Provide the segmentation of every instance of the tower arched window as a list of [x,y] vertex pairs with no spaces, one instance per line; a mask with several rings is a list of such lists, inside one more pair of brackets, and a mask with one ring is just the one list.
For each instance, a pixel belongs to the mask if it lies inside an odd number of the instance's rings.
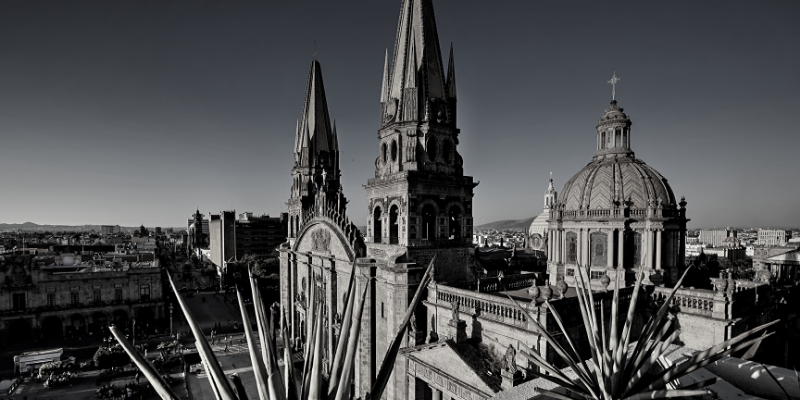
[[389,212],[389,222],[390,226],[389,233],[390,244],[399,244],[399,209],[397,205],[391,205]]
[[623,147],[622,144],[622,129],[620,128],[616,128],[615,131],[615,140],[614,147]]
[[398,147],[397,140],[392,140],[391,147],[391,158],[392,162],[396,162],[398,157]]
[[382,243],[382,224],[381,220],[382,216],[382,211],[380,206],[375,208],[373,215],[373,243]]
[[384,164],[386,163],[388,159],[387,150],[387,144],[383,142],[381,150],[382,157],[382,161]]
[[433,135],[428,139],[426,149],[427,157],[430,162],[435,162],[437,158],[438,150],[438,145],[437,140]]
[[461,218],[462,212],[459,206],[454,205],[449,208],[448,213],[448,239],[455,241],[460,241],[462,236],[461,233]]
[[435,207],[431,204],[426,204],[422,209],[422,239],[433,240],[435,239],[436,225],[436,211]]
[[602,130],[601,134],[600,145],[600,150],[605,149],[606,136],[606,132]]

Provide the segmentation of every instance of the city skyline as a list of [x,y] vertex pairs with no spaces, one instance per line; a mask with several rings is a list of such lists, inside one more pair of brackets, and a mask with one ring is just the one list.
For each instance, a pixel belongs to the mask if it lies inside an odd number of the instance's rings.
[[[305,12],[311,3],[271,5],[258,3],[224,4],[157,3],[115,4],[80,2],[37,7],[25,2],[0,3],[0,47],[9,50],[0,61],[0,176],[13,193],[3,197],[0,222],[70,225],[87,224],[181,226],[197,207],[204,213],[228,209],[275,215],[285,211],[291,183],[292,149],[296,119],[300,117],[308,65],[314,57],[321,63],[331,117],[336,120],[342,155],[343,186],[350,202],[348,215],[358,225],[366,224],[366,193],[359,187],[374,175],[374,158],[378,156],[379,98],[384,51],[392,52],[399,3],[313,4],[314,12]],[[718,226],[800,226],[800,217],[792,212],[800,191],[792,182],[797,170],[791,157],[800,140],[795,133],[799,100],[800,30],[792,20],[799,6],[795,3],[747,3],[658,5],[621,2],[612,8],[598,4],[535,4],[508,2],[490,7],[436,0],[438,30],[443,50],[453,43],[459,96],[460,151],[464,159],[464,172],[480,182],[474,200],[475,225],[506,219],[521,219],[539,214],[551,170],[557,190],[593,156],[594,126],[611,99],[611,73],[620,77],[615,98],[632,118],[632,147],[636,155],[669,179],[676,196],[688,199],[689,229]]]

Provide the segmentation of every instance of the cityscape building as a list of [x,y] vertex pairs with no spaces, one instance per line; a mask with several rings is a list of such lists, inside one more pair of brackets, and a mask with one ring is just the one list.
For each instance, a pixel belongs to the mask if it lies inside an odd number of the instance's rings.
[[761,246],[785,246],[789,241],[792,237],[792,232],[790,231],[778,229],[759,229],[757,233],[757,238],[756,245]]
[[725,229],[708,229],[700,230],[698,238],[699,243],[707,245],[713,247],[718,247],[722,245],[723,241],[729,237],[737,237],[737,231],[729,227]]
[[210,261],[219,268],[224,268],[226,262],[240,260],[245,254],[260,255],[267,255],[275,252],[281,243],[285,242],[289,219],[287,213],[281,213],[280,217],[255,216],[250,212],[241,213],[237,219],[234,211],[222,211],[219,215],[210,214],[210,229],[209,246],[211,253]]
[[138,254],[92,253],[57,253],[36,255],[21,251],[0,255],[0,279],[2,286],[0,293],[0,340],[7,344],[52,337],[85,337],[91,332],[98,335],[106,334],[105,328],[112,322],[125,327],[134,317],[143,329],[164,317],[164,310],[160,266],[150,253],[148,258]]

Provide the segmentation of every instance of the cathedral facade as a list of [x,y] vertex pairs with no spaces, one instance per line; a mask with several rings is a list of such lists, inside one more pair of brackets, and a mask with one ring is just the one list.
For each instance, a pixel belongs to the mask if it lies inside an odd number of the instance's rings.
[[[324,303],[326,332],[325,344],[327,359],[331,359],[344,305],[342,301],[350,274],[356,273],[356,291],[368,286],[355,379],[355,396],[362,396],[370,390],[387,349],[401,323],[426,267],[436,253],[436,278],[440,282],[474,281],[479,273],[471,244],[473,188],[478,184],[463,174],[463,160],[458,150],[460,132],[457,126],[455,66],[451,47],[448,66],[444,68],[431,0],[405,0],[402,5],[393,57],[386,55],[381,94],[375,176],[365,184],[368,202],[366,232],[360,232],[346,215],[346,201],[341,187],[336,127],[330,123],[319,61],[311,62],[304,108],[296,133],[289,211],[288,241],[281,246],[281,306],[287,317],[292,343],[302,347],[308,334],[306,321],[311,292]],[[386,399],[407,399],[408,386],[404,360],[399,359],[385,393]],[[423,306],[418,308],[412,335],[404,339],[403,347],[425,342],[429,319]]]

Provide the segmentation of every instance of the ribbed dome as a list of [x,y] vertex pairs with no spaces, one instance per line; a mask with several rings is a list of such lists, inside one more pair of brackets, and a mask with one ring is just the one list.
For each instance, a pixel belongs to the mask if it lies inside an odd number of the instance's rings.
[[565,210],[594,209],[612,209],[615,201],[631,201],[630,208],[647,208],[651,199],[655,207],[660,200],[663,207],[676,204],[674,193],[664,177],[654,169],[635,157],[622,157],[618,158],[597,158],[567,181],[561,193],[561,203],[565,204]]

